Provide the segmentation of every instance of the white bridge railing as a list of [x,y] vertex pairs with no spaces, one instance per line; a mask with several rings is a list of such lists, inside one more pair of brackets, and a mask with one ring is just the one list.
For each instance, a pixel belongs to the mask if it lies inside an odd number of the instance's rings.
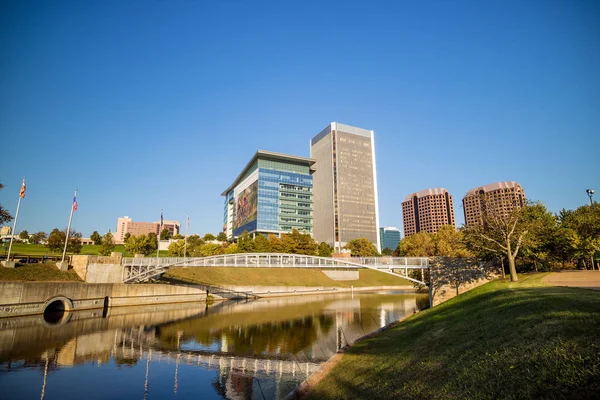
[[[193,258],[174,257],[122,258],[122,264],[124,268],[123,279],[124,283],[141,282],[160,274],[171,268],[180,267],[254,267],[277,268],[348,268],[353,269],[366,268],[379,270],[397,275],[394,271],[401,271],[400,275],[406,279],[419,283],[424,284],[424,270],[428,268],[428,259],[415,257],[373,257],[333,258],[294,254],[268,253],[239,253],[232,254]],[[421,281],[409,277],[409,270],[421,269]]]

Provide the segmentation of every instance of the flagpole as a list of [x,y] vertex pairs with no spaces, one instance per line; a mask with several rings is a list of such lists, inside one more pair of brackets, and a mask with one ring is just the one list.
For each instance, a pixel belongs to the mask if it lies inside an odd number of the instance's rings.
[[[66,233],[66,236],[64,248],[62,256],[61,265],[64,261],[68,243],[69,236],[73,213],[74,211],[74,203],[72,203],[71,208],[70,216],[68,226]],[[77,194],[77,190],[76,190],[74,195],[74,199],[76,198]]]
[[186,221],[186,231],[184,243],[184,258],[186,257],[187,253],[187,240],[189,224],[189,214],[187,214]]
[[10,259],[10,256],[13,242],[15,233],[16,233],[16,228],[20,207],[20,205],[21,201],[25,194],[24,188],[25,186],[25,178],[24,176],[22,187],[19,196],[19,198],[14,220],[11,238],[10,242],[7,257],[6,259],[7,263]]
[[19,197],[17,209],[16,210],[14,223],[10,242],[7,256],[6,261],[9,261],[10,259],[11,250],[15,234],[15,231],[19,212],[21,200],[21,197]]

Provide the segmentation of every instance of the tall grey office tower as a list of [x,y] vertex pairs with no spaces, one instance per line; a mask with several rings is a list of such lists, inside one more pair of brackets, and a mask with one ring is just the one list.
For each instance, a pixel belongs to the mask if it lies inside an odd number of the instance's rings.
[[339,250],[350,240],[358,238],[367,238],[381,251],[379,228],[378,201],[375,158],[374,135],[373,131],[333,122],[311,140],[310,157],[316,160],[313,176],[313,236],[319,242],[325,242]]

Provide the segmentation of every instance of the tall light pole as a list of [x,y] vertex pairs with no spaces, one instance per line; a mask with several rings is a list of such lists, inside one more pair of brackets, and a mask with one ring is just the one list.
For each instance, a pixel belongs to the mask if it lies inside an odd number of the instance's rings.
[[586,193],[588,194],[590,201],[590,205],[593,205],[593,202],[592,197],[595,192],[595,190],[591,189],[586,189]]

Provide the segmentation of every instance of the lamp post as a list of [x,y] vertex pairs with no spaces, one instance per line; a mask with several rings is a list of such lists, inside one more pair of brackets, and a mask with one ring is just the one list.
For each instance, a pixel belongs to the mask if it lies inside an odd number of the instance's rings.
[[591,189],[586,189],[586,192],[589,197],[590,201],[590,205],[593,205],[593,202],[592,197],[595,192],[595,190]]

